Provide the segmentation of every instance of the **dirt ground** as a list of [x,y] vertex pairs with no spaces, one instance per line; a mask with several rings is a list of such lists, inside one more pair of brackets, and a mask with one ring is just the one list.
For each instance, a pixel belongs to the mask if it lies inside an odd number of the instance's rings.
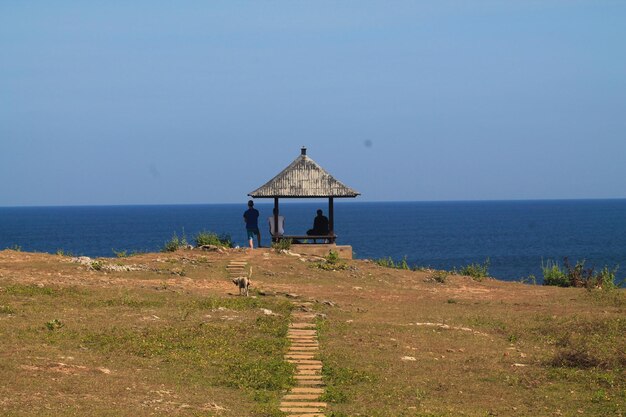
[[[54,346],[53,331],[36,330],[44,336],[9,336],[20,326],[23,335],[36,333],[34,322],[44,320],[32,304],[44,299],[49,318],[56,307],[68,318],[101,318],[115,311],[77,302],[83,292],[109,300],[112,294],[121,299],[119,311],[140,327],[153,316],[172,316],[169,329],[185,325],[176,320],[186,299],[201,300],[205,297],[236,298],[236,287],[229,281],[226,266],[230,260],[246,261],[253,267],[252,284],[254,300],[313,300],[314,310],[324,317],[318,324],[330,416],[623,416],[626,399],[626,304],[623,290],[607,291],[548,287],[441,274],[436,281],[434,271],[415,271],[384,268],[364,259],[341,262],[333,267],[320,258],[276,253],[270,249],[232,250],[221,253],[192,250],[80,261],[65,256],[9,251],[0,251],[0,348],[0,366],[13,380],[0,382],[0,412],[10,415],[33,415],[23,408],[39,400],[45,415],[89,415],[86,404],[105,402],[113,397],[126,398],[132,415],[281,415],[259,407],[261,392],[234,398],[233,387],[193,380],[187,385],[189,407],[163,406],[182,391],[171,387],[162,388],[171,394],[155,394],[160,387],[143,384],[153,394],[134,395],[120,382],[101,392],[102,377],[117,365],[107,350],[89,351],[82,364],[62,359],[65,342],[57,341],[56,349],[28,346],[43,337]],[[69,394],[78,381],[93,383],[94,388],[56,402],[46,400],[46,393],[36,388],[43,373],[48,380],[60,375],[88,375],[61,381]],[[154,377],[166,362],[128,356],[132,365],[148,369],[142,377]],[[70,288],[74,293],[45,302],[46,288]],[[216,402],[200,400],[202,390],[213,392]],[[116,415],[102,405],[91,415]],[[46,355],[54,351],[55,358],[33,359],[34,354]],[[32,285],[43,291],[17,292]],[[76,353],[73,347],[64,353],[69,357]],[[141,302],[123,304],[127,297]],[[57,303],[71,304],[71,312]],[[156,299],[166,292],[172,297]],[[185,385],[184,378],[173,384]]]

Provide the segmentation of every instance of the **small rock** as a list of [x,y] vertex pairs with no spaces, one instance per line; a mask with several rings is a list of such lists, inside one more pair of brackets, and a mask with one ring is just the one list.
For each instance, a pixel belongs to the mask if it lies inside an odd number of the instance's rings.
[[323,302],[322,300],[322,304],[329,305],[327,306],[335,307],[337,304],[333,302],[328,300],[324,300]]
[[277,316],[277,314],[270,310],[269,309],[261,308],[261,310],[265,315],[272,316]]
[[288,298],[299,298],[299,295],[292,293],[287,293],[284,295]]
[[401,358],[401,360],[406,361],[416,361],[416,358],[414,357],[409,356],[405,356]]

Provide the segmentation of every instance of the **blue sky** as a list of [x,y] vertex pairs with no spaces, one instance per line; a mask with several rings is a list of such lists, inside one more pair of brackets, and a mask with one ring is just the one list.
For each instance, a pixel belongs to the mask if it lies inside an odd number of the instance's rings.
[[384,1],[162,2],[158,1],[0,2],[0,206],[25,205],[208,203],[245,202],[247,193],[266,182],[298,156],[300,146],[307,145],[310,156],[337,178],[362,193],[361,200],[467,200],[583,198],[626,198],[626,2],[620,1]]

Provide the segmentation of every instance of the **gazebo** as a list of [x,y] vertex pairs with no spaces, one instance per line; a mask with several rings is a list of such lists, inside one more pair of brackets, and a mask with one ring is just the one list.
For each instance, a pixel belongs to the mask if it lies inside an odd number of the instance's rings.
[[[300,155],[286,168],[265,184],[248,194],[251,198],[273,198],[276,211],[274,218],[275,225],[274,230],[278,230],[279,198],[328,198],[329,235],[324,237],[330,243],[334,243],[336,238],[334,231],[334,198],[354,198],[361,194],[337,180],[314,161],[306,155],[306,147],[302,147]],[[279,240],[283,238],[307,238],[307,236],[274,236],[273,240]]]

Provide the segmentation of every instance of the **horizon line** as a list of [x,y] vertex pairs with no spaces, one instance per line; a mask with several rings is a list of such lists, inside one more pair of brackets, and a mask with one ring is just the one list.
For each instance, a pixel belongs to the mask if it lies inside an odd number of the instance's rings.
[[[526,199],[522,198],[516,199],[483,199],[461,200],[358,200],[336,200],[334,204],[351,204],[366,203],[371,204],[394,203],[473,203],[524,202],[550,202],[583,201],[613,201],[626,200],[626,197],[612,197],[610,198],[532,198]],[[0,206],[0,209],[7,208],[56,208],[119,207],[182,206],[235,205],[245,205],[248,198],[238,202],[202,203],[131,203],[109,204],[66,204],[14,205]],[[308,203],[314,204],[313,200],[324,200],[324,198],[316,199],[297,198],[291,199],[285,198],[281,200],[281,204]],[[271,201],[264,202],[259,201],[267,199],[256,199],[256,204],[263,205],[273,205]]]

